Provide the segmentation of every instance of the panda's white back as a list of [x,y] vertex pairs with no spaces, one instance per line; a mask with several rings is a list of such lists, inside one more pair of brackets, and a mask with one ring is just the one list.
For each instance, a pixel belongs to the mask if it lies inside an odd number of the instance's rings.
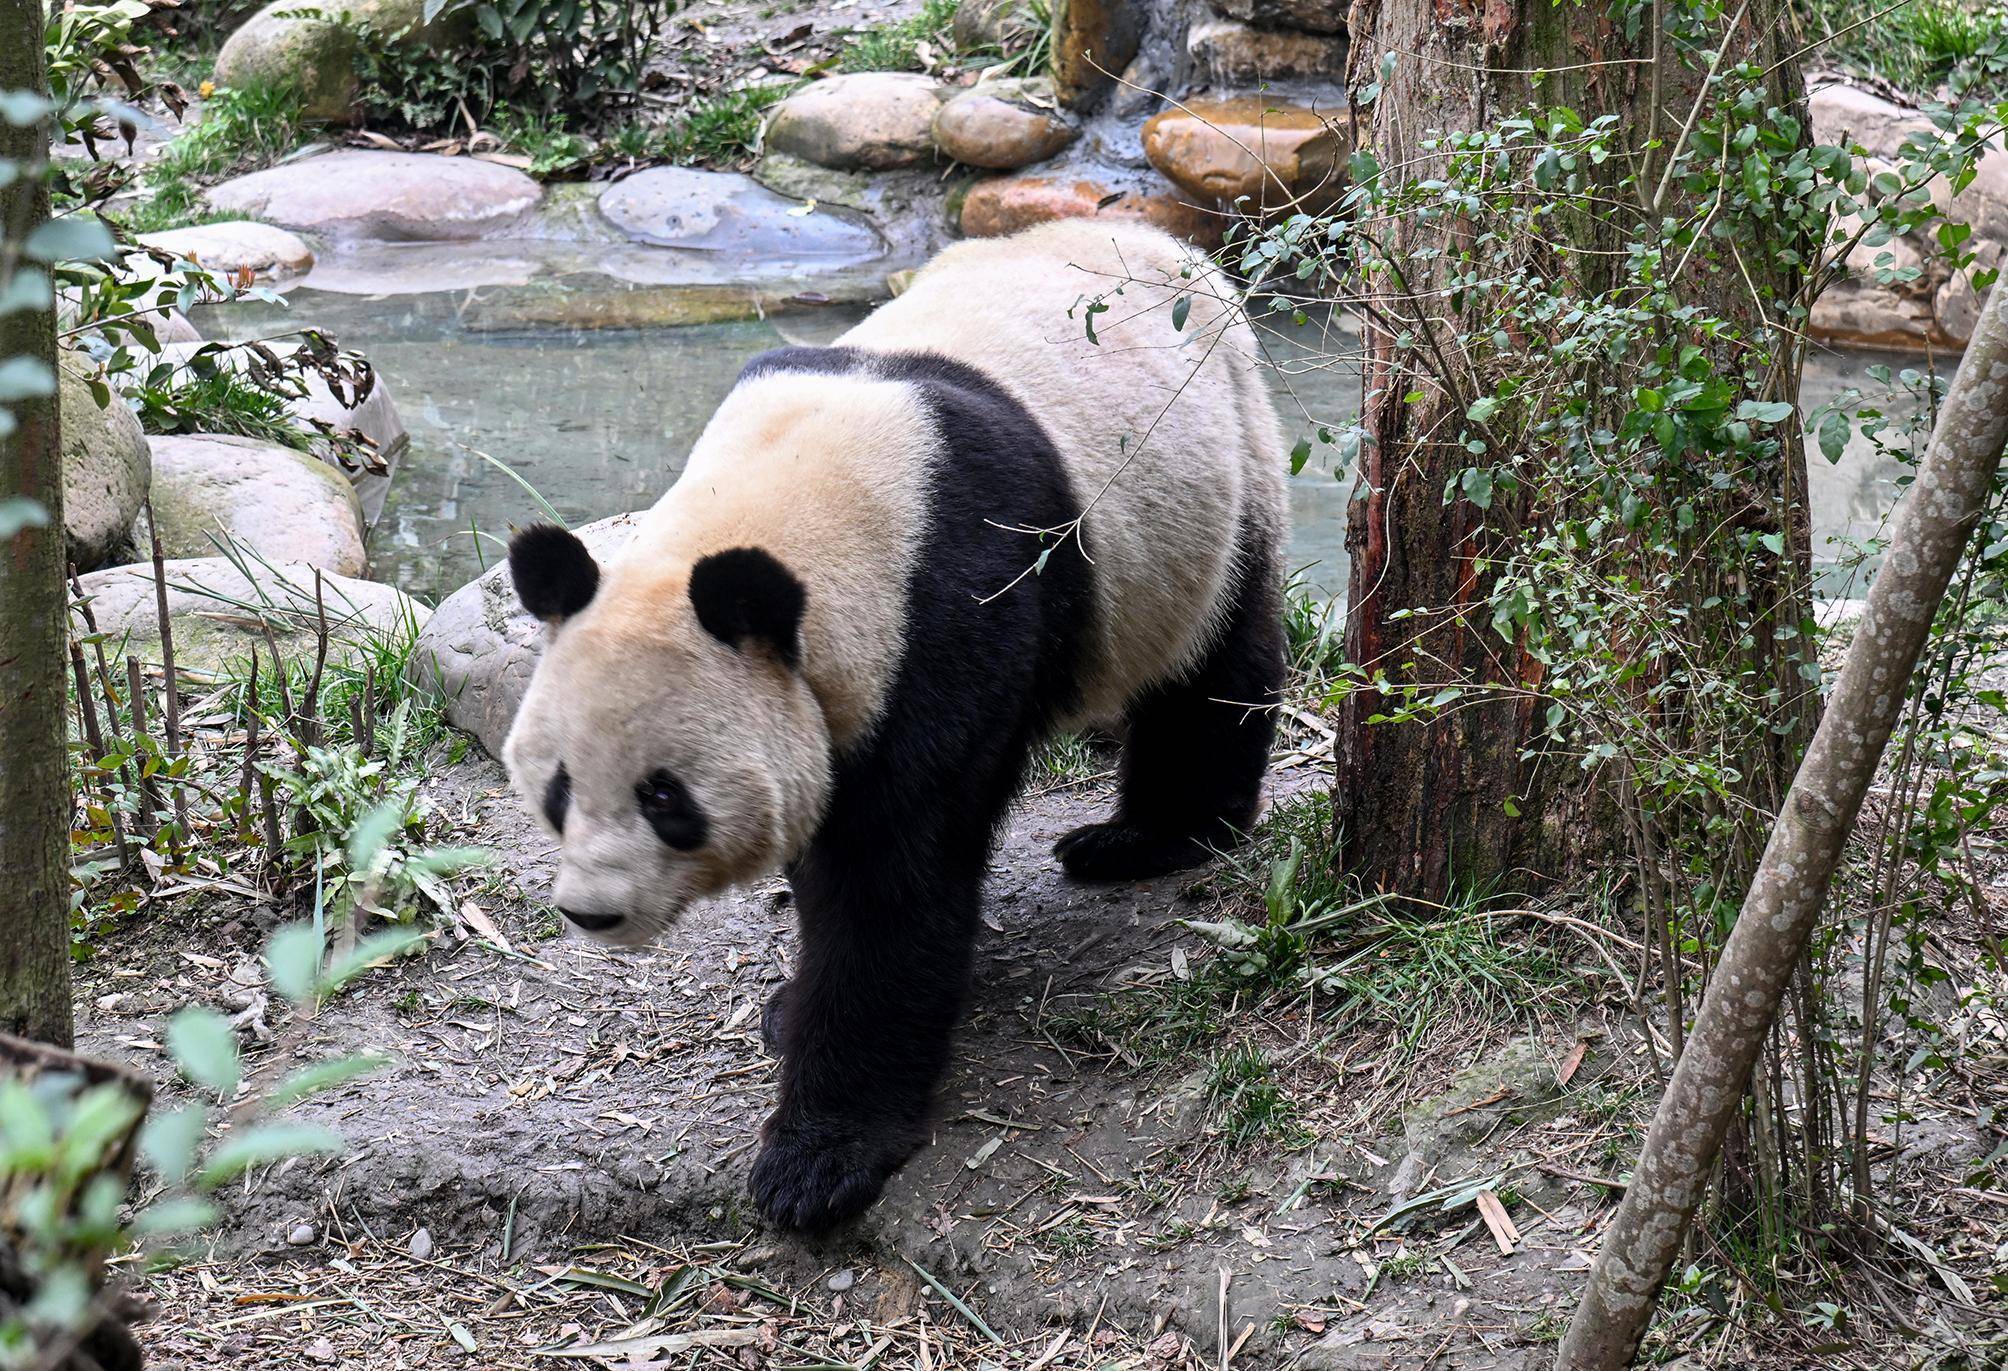
[[[1287,520],[1282,437],[1254,361],[1257,347],[1230,284],[1168,235],[1142,225],[1064,220],[1007,238],[964,241],[934,259],[902,294],[838,340],[840,345],[887,351],[929,351],[974,365],[1013,393],[1048,431],[1087,510],[1085,546],[1095,566],[1096,631],[1082,671],[1080,708],[1070,725],[1113,722],[1140,690],[1182,674],[1211,643],[1239,549],[1251,544],[1280,549]],[[1180,294],[1191,300],[1181,329],[1172,318]],[[1087,305],[1098,298],[1108,307],[1089,316]]]

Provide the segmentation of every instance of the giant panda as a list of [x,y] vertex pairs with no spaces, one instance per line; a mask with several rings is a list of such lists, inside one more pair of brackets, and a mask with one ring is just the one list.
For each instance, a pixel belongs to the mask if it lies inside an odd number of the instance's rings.
[[1285,668],[1281,607],[1286,457],[1249,328],[1221,275],[1170,237],[1145,227],[1074,221],[950,247],[915,275],[909,288],[828,347],[784,347],[751,360],[695,445],[685,470],[605,568],[566,530],[535,524],[513,538],[508,561],[521,604],[548,625],[546,649],[504,747],[514,785],[560,844],[553,902],[573,925],[612,943],[643,943],[698,898],[783,870],[801,921],[796,972],[771,1001],[763,1027],[781,1060],[780,1093],[749,1180],[758,1208],[778,1225],[819,1231],[861,1212],[919,1143],[969,979],[986,861],[1034,747],[1053,732],[1104,724],[1121,728],[1120,796],[1112,816],[1066,834],[1054,850],[1069,877],[1129,881],[1195,865],[1245,832],[1256,816]]

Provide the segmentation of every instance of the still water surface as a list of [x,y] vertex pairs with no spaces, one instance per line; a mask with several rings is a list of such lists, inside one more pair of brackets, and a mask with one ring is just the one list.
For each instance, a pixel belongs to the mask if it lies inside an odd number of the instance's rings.
[[[375,297],[296,289],[289,309],[245,303],[200,312],[206,337],[253,338],[312,322],[370,358],[389,387],[412,439],[370,543],[373,574],[432,604],[476,575],[500,553],[510,526],[538,517],[540,509],[521,485],[479,453],[504,461],[572,524],[650,505],[679,473],[691,446],[747,359],[779,344],[826,344],[863,315],[864,307],[834,307],[771,319],[641,330],[499,329],[489,327],[496,288]],[[1894,470],[1858,439],[1838,464],[1808,454],[1816,553],[1827,594],[1863,593],[1833,568],[1845,555],[1844,540],[1874,536],[1892,502]],[[1352,361],[1320,360],[1354,350],[1348,336],[1315,327],[1268,335],[1276,391],[1291,441],[1348,421],[1359,405],[1360,375]],[[1292,560],[1322,592],[1343,593],[1345,486],[1316,458],[1292,483]],[[1809,365],[1801,398],[1808,410],[1851,384],[1873,389],[1865,373],[1876,355],[1826,351]]]

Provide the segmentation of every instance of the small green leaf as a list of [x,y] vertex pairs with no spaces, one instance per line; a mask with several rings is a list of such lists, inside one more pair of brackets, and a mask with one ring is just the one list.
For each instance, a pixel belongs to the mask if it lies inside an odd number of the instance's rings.
[[1500,406],[1500,401],[1494,396],[1483,396],[1473,402],[1467,411],[1467,418],[1474,423],[1483,423],[1489,420]]
[[1308,438],[1298,439],[1292,449],[1290,460],[1290,472],[1292,476],[1300,474],[1308,462],[1311,452],[1311,444]]
[[256,1126],[232,1136],[216,1148],[202,1172],[200,1180],[204,1188],[211,1188],[233,1178],[253,1166],[292,1157],[331,1153],[341,1150],[341,1136],[324,1126],[299,1123],[273,1123]]
[[381,1055],[359,1055],[336,1058],[309,1066],[289,1076],[275,1087],[268,1100],[270,1107],[276,1109],[283,1108],[309,1096],[378,1070],[389,1060]]
[[1790,418],[1795,411],[1795,406],[1790,403],[1781,401],[1765,402],[1746,400],[1737,405],[1736,416],[1740,420],[1763,423],[1778,423]]
[[[45,527],[50,523],[48,512],[40,503],[25,497],[0,498],[0,543],[9,540],[25,529]],[[0,431],[0,437],[6,437],[6,431]]]
[[1758,541],[1774,555],[1782,555],[1784,550],[1784,540],[1782,534],[1774,532],[1761,535]]
[[67,216],[45,222],[29,234],[24,245],[25,255],[31,260],[50,264],[90,260],[111,260],[118,255],[117,244],[108,228],[97,219]]
[[227,1096],[234,1091],[241,1078],[241,1062],[233,1031],[222,1017],[204,1008],[191,1005],[175,1015],[167,1030],[167,1045],[181,1073],[190,1080]]
[[268,942],[265,957],[271,984],[278,993],[294,1004],[304,1004],[313,998],[319,978],[323,947],[323,938],[309,924],[293,924],[277,931]]
[[1185,326],[1190,311],[1191,299],[1190,295],[1181,294],[1175,301],[1172,308],[1171,316],[1175,330],[1182,331]]
[[54,371],[39,358],[30,356],[15,356],[0,363],[0,402],[9,404],[23,400],[45,398],[56,394],[57,385]]
[[140,1134],[140,1151],[169,1184],[179,1183],[190,1171],[207,1128],[208,1111],[204,1106],[192,1104],[165,1114],[158,1114],[149,1119]]

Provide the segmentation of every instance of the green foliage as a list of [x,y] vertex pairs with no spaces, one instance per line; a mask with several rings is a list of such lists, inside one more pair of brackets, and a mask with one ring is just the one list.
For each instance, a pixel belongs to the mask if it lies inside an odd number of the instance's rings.
[[1298,1121],[1298,1110],[1275,1077],[1274,1069],[1264,1051],[1250,1044],[1240,1044],[1221,1053],[1214,1060],[1207,1083],[1208,1099],[1214,1111],[1214,1126],[1230,1147],[1240,1147],[1257,1140],[1268,1140],[1287,1149],[1308,1146],[1316,1137]]
[[[95,1323],[101,1312],[93,1297],[93,1274],[107,1255],[137,1247],[157,1261],[174,1257],[173,1244],[216,1222],[215,1191],[256,1166],[339,1151],[342,1139],[327,1127],[273,1117],[279,1110],[380,1067],[379,1057],[336,1057],[309,1065],[275,1084],[238,1095],[247,1075],[232,1025],[206,1006],[190,1005],[173,1016],[165,1034],[168,1051],[195,1100],[145,1119],[147,1103],[116,1078],[92,1085],[56,1072],[0,1082],[0,1194],[6,1194],[10,1258],[32,1285],[34,1297],[0,1317],[0,1365],[40,1364],[36,1355]],[[266,952],[273,988],[299,1010],[308,1011],[333,985],[410,947],[410,934],[396,948],[380,942],[322,968],[319,936],[305,926],[289,926],[274,934]],[[138,1152],[158,1182],[127,1218],[125,1174],[135,1130]]]
[[666,0],[426,0],[423,23],[446,25],[456,36],[450,41],[414,38],[408,30],[388,31],[351,19],[338,20],[353,33],[360,105],[369,121],[424,131],[444,131],[460,120],[484,122],[505,105],[517,111],[517,118],[570,129],[614,126],[637,106],[651,52],[677,6]]
[[141,182],[148,196],[113,212],[121,224],[133,233],[147,233],[204,221],[213,216],[200,202],[204,187],[240,172],[272,165],[300,146],[306,135],[298,93],[286,84],[215,90],[202,106],[198,119],[183,128],[142,171]]
[[676,162],[727,166],[743,162],[757,153],[764,113],[791,93],[799,83],[786,82],[728,90],[693,102],[665,129],[663,143],[664,154]]
[[1878,4],[1867,10],[1852,0],[1798,0],[1809,38],[1826,39],[1825,58],[1853,71],[1888,82],[1913,95],[1929,95],[1943,84],[1956,93],[1999,90],[2008,79],[2008,6],[1989,0],[1912,0],[1900,5]]
[[923,0],[921,9],[911,17],[889,24],[852,33],[838,58],[839,69],[845,72],[887,71],[918,71],[928,68],[927,53],[938,58],[953,52],[952,27],[956,0]]
[[1300,571],[1292,575],[1285,591],[1285,626],[1291,670],[1302,690],[1315,695],[1321,694],[1342,677],[1345,665],[1343,601],[1322,595]]
[[[76,787],[83,816],[76,830],[76,933],[80,956],[89,952],[99,922],[135,907],[135,876],[201,870],[289,890],[319,930],[377,919],[409,925],[426,911],[450,917],[454,907],[449,881],[481,860],[481,853],[440,843],[441,819],[419,788],[449,741],[439,700],[410,683],[418,624],[408,621],[319,662],[317,653],[237,662],[207,696],[184,705],[184,716],[218,732],[202,748],[175,750],[161,730],[162,700],[144,701],[138,730],[122,672],[94,673],[89,710],[105,748],[100,755],[87,732],[73,743]],[[295,612],[232,602],[217,606],[238,616],[266,617],[277,631],[292,632]],[[248,575],[270,574],[241,549],[226,545],[221,554],[239,561]],[[78,639],[89,663],[106,644],[96,634]]]

